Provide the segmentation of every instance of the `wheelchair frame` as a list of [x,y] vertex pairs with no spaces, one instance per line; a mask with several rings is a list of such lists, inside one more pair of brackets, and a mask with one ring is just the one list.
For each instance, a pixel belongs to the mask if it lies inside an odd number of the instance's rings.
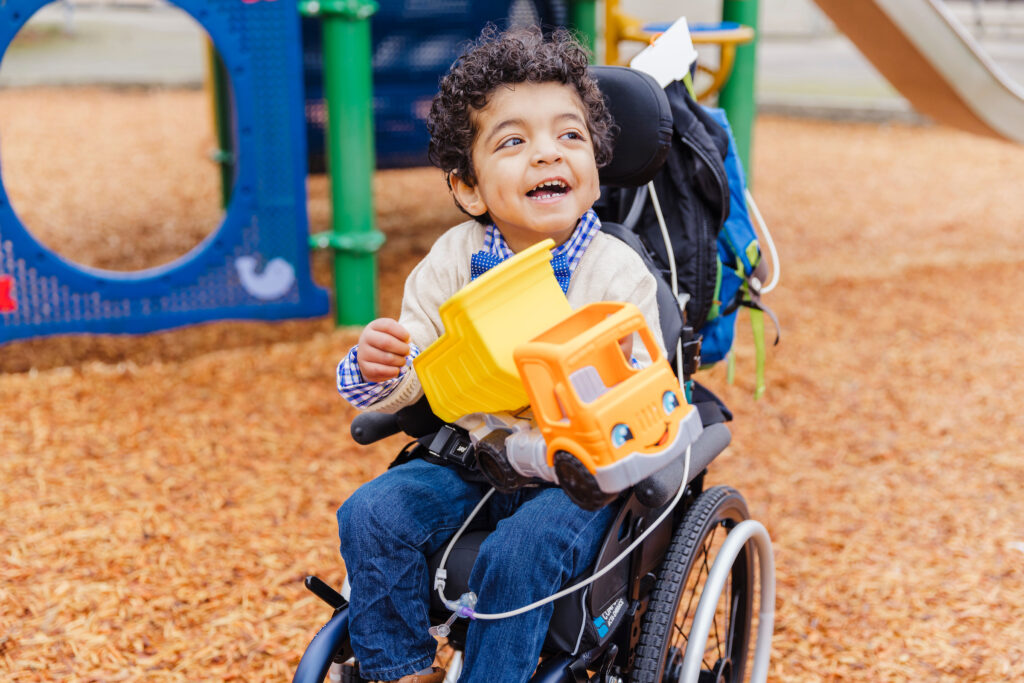
[[[580,646],[585,621],[573,649],[551,644],[561,603],[575,594],[558,599],[539,666],[530,680],[535,683],[626,682],[651,683],[666,681],[738,683],[745,680],[755,596],[754,579],[758,576],[760,609],[750,681],[766,681],[774,619],[775,579],[770,537],[762,524],[750,519],[742,495],[726,486],[703,489],[707,465],[728,445],[731,436],[721,416],[706,420],[705,430],[693,447],[692,468],[685,483],[682,463],[675,463],[632,489],[610,528],[591,575],[605,567],[646,530],[680,493],[670,514],[622,562],[585,589],[583,618],[593,620],[622,598],[623,617],[607,628],[587,650]],[[601,171],[603,185],[639,186],[649,182],[664,162],[672,134],[671,112],[665,94],[648,75],[620,67],[591,67],[616,121],[628,121],[615,143],[612,163]],[[346,598],[314,576],[308,576],[305,586],[334,609],[332,617],[316,634],[305,651],[293,678],[294,683],[322,683],[328,675],[331,681],[361,682],[348,639],[348,604]],[[394,415],[363,413],[353,421],[351,431],[356,443],[367,444],[402,430],[416,438],[438,430],[440,422],[405,408]],[[661,321],[664,339],[681,338],[676,357],[683,385],[696,368],[683,363],[684,351],[691,342],[680,322]],[[447,640],[454,650],[446,681],[455,681],[461,668],[461,649],[465,636],[465,623],[456,621]],[[431,608],[431,622],[442,623],[449,614],[437,601]],[[635,246],[627,228],[609,225],[606,230]],[[677,306],[671,291],[659,293],[659,305]],[[449,564],[448,595],[461,592]],[[712,635],[716,641],[709,662],[706,644]],[[690,594],[680,622],[679,613],[687,590]],[[638,118],[637,110],[656,113]],[[718,537],[717,529],[726,528],[724,538]],[[436,568],[441,551],[431,560]]]
[[[626,615],[606,638],[590,649],[569,653],[546,644],[541,663],[529,681],[533,683],[645,682],[677,680],[686,682],[721,681],[731,683],[744,681],[754,600],[754,559],[760,568],[760,612],[750,681],[766,681],[774,619],[775,579],[770,540],[763,525],[747,518],[746,505],[739,493],[727,487],[702,488],[706,469],[692,479],[672,514],[627,560],[619,571],[607,574],[588,588],[587,602],[598,605],[596,613],[620,597],[627,598]],[[331,681],[362,682],[347,639],[348,600],[312,575],[305,580],[308,588],[335,609],[332,618],[320,629],[305,652],[293,679],[294,683],[321,683],[329,676]],[[630,495],[610,528],[595,569],[617,554],[617,548],[629,543],[644,530],[644,516],[657,513]],[[446,644],[453,648],[446,681],[456,681],[461,667],[461,654],[465,636],[465,622],[456,622]],[[717,528],[725,527],[728,531],[709,568],[707,561]],[[431,610],[431,623],[442,623],[449,614],[435,605]],[[694,593],[701,588],[695,611],[691,611],[695,594],[690,595],[680,623],[679,612],[687,592]],[[715,642],[710,651],[716,658],[708,662],[706,643],[714,631]],[[684,649],[669,639],[676,631],[688,643]],[[728,598],[724,613],[720,602],[724,593]]]

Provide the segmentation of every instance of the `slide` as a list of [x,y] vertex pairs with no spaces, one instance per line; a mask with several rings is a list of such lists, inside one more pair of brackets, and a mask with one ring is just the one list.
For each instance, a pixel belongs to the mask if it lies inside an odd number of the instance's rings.
[[1024,86],[1013,81],[985,54],[978,44],[941,0],[814,0],[817,4],[893,86],[906,97],[916,110],[937,122],[971,132],[1024,143]]

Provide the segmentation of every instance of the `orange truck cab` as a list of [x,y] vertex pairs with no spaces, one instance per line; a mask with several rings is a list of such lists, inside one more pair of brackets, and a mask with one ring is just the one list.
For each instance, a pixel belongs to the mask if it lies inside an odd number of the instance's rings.
[[[685,401],[679,383],[638,308],[629,303],[601,302],[584,306],[556,325],[516,348],[513,355],[539,428],[547,445],[547,457],[563,488],[582,489],[596,485],[604,494],[615,494],[639,482],[680,456],[703,430],[698,412]],[[645,368],[635,368],[625,356],[619,341],[636,334],[649,352],[653,362]]]

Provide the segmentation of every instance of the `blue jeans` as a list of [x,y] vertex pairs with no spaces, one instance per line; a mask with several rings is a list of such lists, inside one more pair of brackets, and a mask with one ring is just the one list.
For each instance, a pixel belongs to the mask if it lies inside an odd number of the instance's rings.
[[[427,557],[447,543],[489,487],[463,481],[454,470],[418,459],[393,468],[359,488],[338,510],[340,546],[352,591],[349,611],[352,646],[364,677],[383,680],[396,679],[432,665],[437,644],[429,632],[428,609],[433,577],[428,576]],[[470,577],[470,586],[478,596],[477,612],[492,613],[512,610],[555,593],[592,564],[615,512],[612,505],[592,513],[577,507],[559,488],[529,488],[510,494],[495,493],[480,514],[486,513],[497,529],[484,541]],[[527,681],[535,669],[553,610],[552,602],[518,616],[494,621],[474,620],[468,627],[464,668],[459,682]]]

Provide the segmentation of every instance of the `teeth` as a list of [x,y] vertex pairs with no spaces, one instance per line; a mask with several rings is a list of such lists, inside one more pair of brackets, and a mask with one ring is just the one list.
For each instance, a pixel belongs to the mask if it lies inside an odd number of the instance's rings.
[[566,184],[562,181],[558,180],[549,180],[551,181],[546,181],[536,186],[534,189],[537,190],[547,187],[553,187],[564,188]]

